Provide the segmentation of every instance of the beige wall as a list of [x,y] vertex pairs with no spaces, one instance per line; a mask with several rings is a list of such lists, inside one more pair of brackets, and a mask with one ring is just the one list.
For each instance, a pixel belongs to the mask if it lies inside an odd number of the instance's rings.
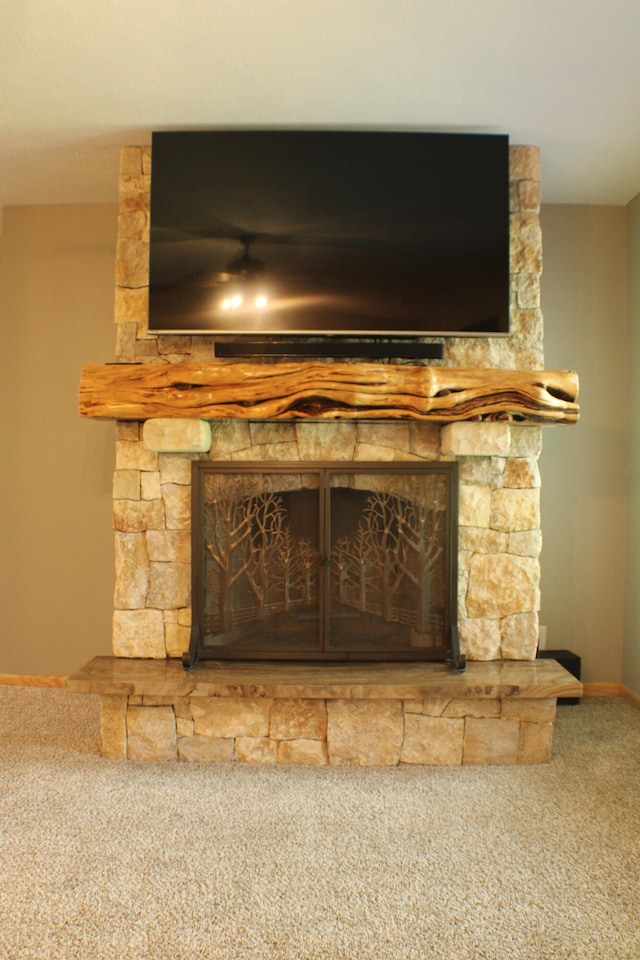
[[[111,360],[114,352],[113,295],[116,207],[104,205],[16,208],[5,210],[0,274],[2,467],[0,471],[1,564],[0,569],[0,673],[68,674],[97,653],[111,653],[110,629],[113,583],[111,484],[114,450],[114,425],[79,419],[75,406],[81,364]],[[577,427],[543,428],[543,489],[542,622],[548,625],[550,647],[568,647],[583,656],[585,680],[622,680],[624,621],[627,438],[625,212],[622,208],[545,206],[542,214],[545,266],[542,284],[547,367],[577,368],[582,382],[582,421]],[[633,584],[627,639],[626,683],[640,675],[640,655],[632,640],[640,622],[640,595]],[[636,472],[640,478],[640,454],[636,452]],[[640,210],[635,206],[636,237]]]
[[110,488],[114,454],[114,424],[82,421],[77,412],[77,390],[82,363],[111,361],[114,348],[113,299],[117,207],[111,205],[13,207],[4,210],[0,283],[0,317],[2,336],[0,355],[0,413],[2,458],[0,472],[0,673],[68,674],[96,653],[111,653],[113,556]]
[[[631,375],[629,387],[630,442],[629,447],[629,512],[627,580],[627,611],[623,671],[623,682],[640,697],[640,465],[640,377]],[[629,371],[640,370],[640,193],[627,207],[628,290],[629,294]]]
[[549,648],[569,648],[583,658],[583,680],[621,682],[624,630],[627,500],[627,379],[626,232],[624,207],[543,206],[542,219],[544,266],[542,281],[542,305],[545,323],[545,368],[573,368],[579,372],[581,384],[581,420],[577,426],[543,429],[543,451],[540,462],[542,478],[542,624],[547,624]]

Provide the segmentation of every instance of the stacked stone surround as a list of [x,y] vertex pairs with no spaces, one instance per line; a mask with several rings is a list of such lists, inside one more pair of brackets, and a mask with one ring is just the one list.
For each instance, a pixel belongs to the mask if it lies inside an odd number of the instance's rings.
[[[191,460],[230,461],[387,461],[458,460],[460,472],[458,618],[462,650],[470,661],[533,659],[537,651],[541,544],[538,459],[541,449],[541,427],[512,421],[451,423],[335,421],[297,422],[151,420],[118,423],[113,497],[116,556],[113,651],[116,658],[179,658],[189,645],[191,610],[190,524]],[[525,762],[549,758],[554,702],[532,701],[529,713],[520,701],[518,717],[500,700],[441,703],[436,700],[383,702],[283,700],[255,703],[241,697],[232,702],[151,698],[137,694],[129,698],[104,697],[104,751],[133,758],[157,749],[142,745],[157,740],[162,757],[348,763],[350,723],[357,714],[367,727],[387,729],[391,746],[368,748],[352,762],[396,763]],[[511,336],[507,338],[445,338],[443,366],[543,370],[543,329],[540,302],[541,249],[539,156],[536,147],[511,147]],[[216,362],[212,336],[147,335],[150,147],[131,147],[122,151],[116,279],[116,354],[118,361],[168,364],[182,361]],[[495,747],[500,760],[472,759],[490,754],[492,748],[474,746],[480,721],[505,747]],[[152,725],[165,730],[150,739],[144,731]],[[128,732],[114,738],[114,716],[120,717],[115,726]],[[430,732],[442,731],[435,742]]]
[[532,764],[550,760],[556,699],[452,699],[435,697],[421,700],[383,699],[329,699],[250,697],[171,697],[132,695],[125,697],[103,696],[101,724],[104,756],[139,760],[228,761],[274,764],[393,766],[405,764],[458,766],[464,764]]

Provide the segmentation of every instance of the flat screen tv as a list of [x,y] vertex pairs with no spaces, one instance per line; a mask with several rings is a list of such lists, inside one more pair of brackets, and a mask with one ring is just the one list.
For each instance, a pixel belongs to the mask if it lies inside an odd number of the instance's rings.
[[152,144],[149,332],[264,336],[347,335],[359,337],[500,336],[509,333],[509,174],[508,139],[506,135],[405,132],[258,129],[153,133]]

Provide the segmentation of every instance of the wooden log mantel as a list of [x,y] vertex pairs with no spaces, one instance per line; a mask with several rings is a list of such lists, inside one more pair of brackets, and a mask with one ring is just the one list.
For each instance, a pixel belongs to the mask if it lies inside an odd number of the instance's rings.
[[439,422],[467,420],[509,420],[542,423],[575,423],[579,417],[577,373],[570,371],[518,371],[495,369],[465,369],[397,364],[310,362],[269,363],[227,362],[204,363],[186,362],[172,364],[124,363],[84,366],[78,395],[81,416],[98,419],[143,420],[151,418],[254,419],[408,419]]

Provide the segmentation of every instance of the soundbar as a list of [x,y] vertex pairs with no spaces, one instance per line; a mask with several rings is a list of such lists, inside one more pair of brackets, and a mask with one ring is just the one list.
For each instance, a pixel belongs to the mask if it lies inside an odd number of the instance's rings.
[[239,340],[227,341],[216,341],[215,346],[215,357],[220,358],[233,358],[246,357],[261,358],[296,357],[344,359],[443,359],[443,345],[439,343],[423,343],[412,340],[386,340],[372,341],[327,339],[323,342],[294,340],[264,340],[243,338]]

